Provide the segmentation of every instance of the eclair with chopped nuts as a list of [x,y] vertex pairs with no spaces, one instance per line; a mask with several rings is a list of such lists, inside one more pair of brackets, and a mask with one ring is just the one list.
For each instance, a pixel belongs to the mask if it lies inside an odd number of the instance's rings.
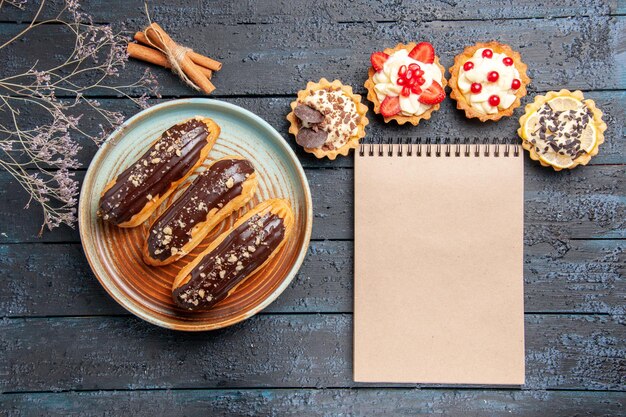
[[207,310],[225,298],[239,285],[252,275],[264,267],[274,257],[289,238],[294,224],[294,216],[288,200],[282,199],[272,199],[261,203],[238,220],[231,229],[222,234],[202,253],[180,271],[175,280],[172,289],[172,294],[175,304],[184,310],[197,311]]
[[120,227],[135,227],[143,223],[172,192],[204,162],[220,133],[220,128],[213,120],[197,116],[169,128],[159,137],[141,157],[106,185],[102,193],[97,216]]
[[233,212],[244,206],[253,196],[258,184],[256,172],[250,161],[239,156],[226,156],[212,163],[207,169],[200,173],[184,191],[152,224],[143,247],[143,259],[147,264],[157,266],[165,265],[180,259],[196,247],[212,229]]

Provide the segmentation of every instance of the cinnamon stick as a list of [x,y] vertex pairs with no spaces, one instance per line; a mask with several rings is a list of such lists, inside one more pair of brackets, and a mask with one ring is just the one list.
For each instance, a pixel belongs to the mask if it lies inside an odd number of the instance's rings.
[[[215,90],[215,87],[207,77],[203,75],[196,64],[190,59],[189,54],[185,54],[180,62],[180,66],[185,75],[203,91],[208,94]],[[165,49],[170,49],[172,50],[179,47],[165,31],[156,23],[152,23],[146,31],[149,40],[154,44]]]
[[[214,71],[219,71],[222,67],[222,63],[218,61],[197,53],[194,51],[188,52],[188,56],[198,65],[208,68]],[[136,32],[134,36],[135,40],[145,45],[150,45],[150,42],[147,38],[144,32]],[[162,47],[163,46],[159,43],[154,42],[156,46]]]
[[[135,43],[129,43],[127,47],[127,52],[130,57],[161,66],[165,68],[171,69],[171,65],[166,56],[161,52],[153,48]],[[211,79],[213,71],[202,66],[198,66],[199,70],[209,79]]]

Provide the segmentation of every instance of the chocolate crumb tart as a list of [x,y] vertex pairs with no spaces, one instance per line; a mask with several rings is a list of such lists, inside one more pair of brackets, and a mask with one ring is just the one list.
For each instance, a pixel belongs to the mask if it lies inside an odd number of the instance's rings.
[[559,92],[551,91],[544,96],[540,95],[536,96],[533,103],[526,105],[526,113],[519,119],[520,127],[517,132],[523,141],[521,146],[529,152],[531,159],[537,160],[544,166],[551,166],[557,171],[564,169],[571,169],[579,165],[586,165],[599,150],[599,146],[604,142],[604,132],[608,126],[602,119],[602,112],[595,105],[593,100],[585,99],[581,91],[560,90]]
[[369,122],[366,116],[367,106],[361,103],[361,96],[353,93],[351,86],[345,86],[338,80],[331,82],[323,78],[317,83],[309,82],[304,90],[299,91],[297,99],[291,103],[291,111],[287,116],[287,120],[291,123],[289,130],[295,137],[298,144],[304,147],[305,151],[313,154],[318,158],[327,157],[333,161],[338,155],[348,155],[350,149],[358,147],[359,141],[365,134],[365,127]]

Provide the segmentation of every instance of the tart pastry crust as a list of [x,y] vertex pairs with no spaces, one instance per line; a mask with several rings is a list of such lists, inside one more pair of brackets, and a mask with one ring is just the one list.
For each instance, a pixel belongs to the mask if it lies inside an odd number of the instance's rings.
[[[483,43],[478,43],[472,46],[466,47],[464,51],[455,57],[453,66],[449,68],[450,74],[450,78],[449,82],[451,90],[450,97],[454,99],[457,103],[457,109],[464,111],[467,118],[477,118],[483,122],[490,120],[497,121],[503,117],[507,117],[512,115],[515,109],[521,105],[521,98],[527,94],[527,86],[531,80],[526,73],[527,71],[527,65],[522,62],[520,54],[507,45],[494,41]],[[512,58],[515,67],[520,75],[521,87],[515,91],[516,100],[508,108],[501,110],[493,114],[488,114],[480,112],[473,108],[467,101],[458,86],[458,80],[460,68],[481,48],[488,48],[497,53],[503,53]]]
[[[421,120],[427,120],[431,118],[433,112],[440,109],[440,103],[433,105],[422,114],[412,116],[396,115],[389,117],[383,117],[386,124],[387,123],[394,119],[400,126],[408,123],[417,126]],[[373,78],[376,72],[371,66],[368,71],[368,78],[364,85],[368,92],[367,99],[374,104],[374,112],[379,115],[381,103],[375,91],[375,85]],[[414,41],[407,44],[399,43],[393,48],[387,48],[382,51],[390,56],[395,52],[404,49],[410,52],[418,45]],[[447,81],[445,77],[445,68],[441,65],[437,56],[435,56],[433,64],[435,64],[440,70],[442,74],[441,85],[444,90],[447,85]]]
[[604,142],[604,133],[607,129],[607,125],[602,119],[603,114],[601,110],[597,108],[594,101],[590,99],[584,99],[583,93],[579,90],[573,92],[563,89],[557,92],[552,90],[545,95],[539,95],[535,96],[534,102],[530,103],[525,106],[525,114],[519,118],[520,127],[518,130],[518,134],[522,140],[522,147],[528,151],[531,159],[539,161],[541,165],[546,167],[550,166],[557,172],[564,168],[552,165],[541,159],[533,144],[528,141],[524,134],[524,127],[528,118],[542,107],[547,102],[557,97],[571,97],[580,101],[590,110],[593,116],[593,122],[596,129],[596,142],[593,148],[590,152],[585,152],[573,160],[573,164],[566,169],[572,169],[579,165],[586,165],[590,161],[592,157],[598,154],[600,145]]
[[301,124],[297,116],[295,115],[294,110],[298,104],[303,102],[313,92],[326,89],[334,91],[340,90],[349,98],[353,101],[356,107],[356,111],[360,118],[357,124],[357,133],[349,138],[346,143],[339,148],[331,150],[325,150],[321,148],[303,148],[306,152],[314,154],[319,159],[326,157],[333,161],[338,155],[347,156],[352,148],[358,148],[360,139],[365,136],[365,127],[370,123],[366,115],[368,108],[361,101],[361,96],[357,94],[353,93],[352,87],[344,85],[338,80],[330,82],[326,78],[321,78],[317,83],[312,81],[308,82],[306,88],[298,92],[297,99],[290,104],[292,111],[285,117],[290,123],[289,132],[295,136],[298,134]]

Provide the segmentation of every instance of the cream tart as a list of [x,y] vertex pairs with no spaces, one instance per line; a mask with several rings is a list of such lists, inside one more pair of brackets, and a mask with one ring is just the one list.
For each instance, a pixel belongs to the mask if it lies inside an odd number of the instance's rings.
[[394,120],[399,124],[409,123],[416,125],[422,120],[429,119],[434,111],[440,109],[440,104],[445,98],[445,92],[446,80],[444,76],[445,70],[441,65],[432,45],[427,42],[400,44],[393,48],[388,48],[381,52],[375,52],[371,55],[370,60],[372,65],[368,72],[368,78],[364,85],[368,91],[368,98],[374,105],[374,111],[384,117],[385,123]]
[[451,93],[450,97],[456,100],[458,109],[463,110],[467,118],[477,118],[483,122],[489,120],[496,121],[503,117],[512,115],[515,108],[520,106],[520,99],[527,94],[526,86],[530,83],[530,79],[526,74],[527,66],[522,62],[520,54],[514,51],[507,45],[493,41],[488,43],[481,43],[468,47],[460,54],[455,57],[454,65],[449,69],[451,75],[450,80]]
[[598,153],[599,147],[604,141],[604,132],[608,126],[602,119],[602,113],[591,99],[585,100],[581,91],[570,92],[566,90],[548,92],[545,96],[540,95],[536,96],[534,102],[529,104],[525,108],[526,112],[520,119],[520,127],[517,132],[523,141],[522,145],[530,154],[531,159],[537,160],[544,166],[551,166],[558,171],[562,169],[571,169],[579,165],[585,165]]
[[365,127],[369,122],[366,116],[367,106],[361,103],[361,96],[353,93],[352,87],[343,85],[338,79],[331,82],[323,78],[318,82],[309,82],[304,90],[298,92],[297,99],[291,103],[291,112],[287,115],[287,119],[291,124],[289,130],[295,137],[298,144],[304,147],[305,151],[313,154],[318,158],[327,157],[333,161],[338,155],[348,155],[350,149],[358,147],[359,141],[365,134]]

